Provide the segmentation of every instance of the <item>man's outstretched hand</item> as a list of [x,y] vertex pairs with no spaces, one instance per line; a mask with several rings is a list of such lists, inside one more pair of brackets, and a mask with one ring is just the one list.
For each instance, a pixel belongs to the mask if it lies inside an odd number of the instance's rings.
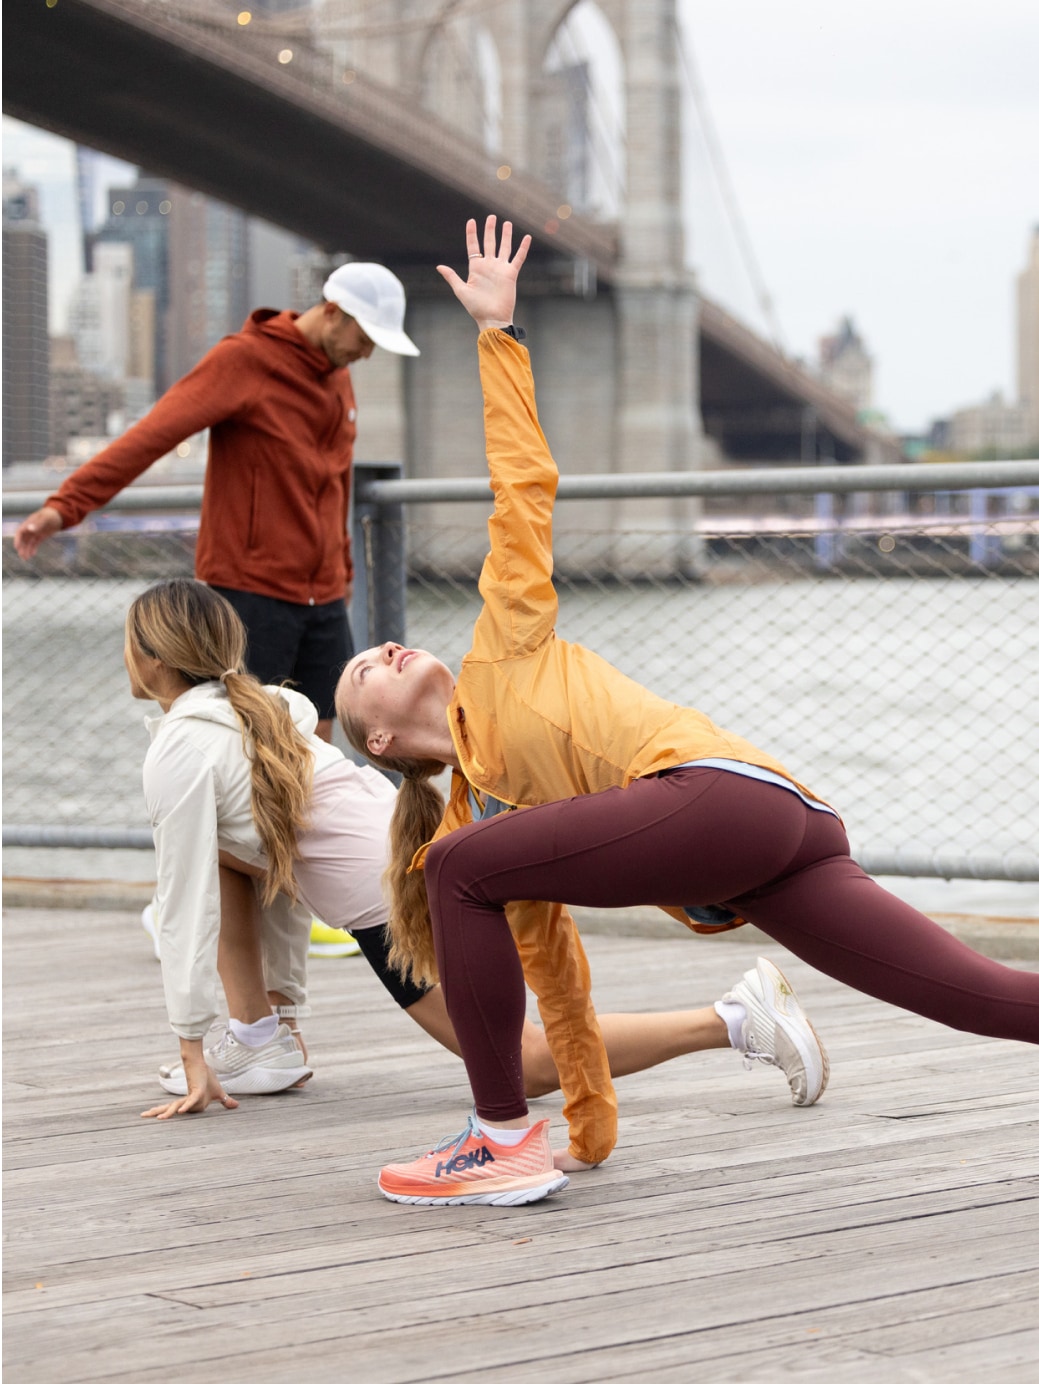
[[61,514],[54,508],[45,506],[27,517],[17,528],[14,537],[14,544],[18,555],[25,559],[33,558],[42,542],[62,529],[63,523]]
[[526,234],[512,256],[512,222],[506,221],[502,224],[500,245],[496,247],[496,217],[492,214],[486,218],[482,251],[475,218],[466,223],[466,239],[468,258],[468,279],[463,281],[452,268],[438,264],[437,269],[482,331],[491,328],[503,328],[512,324],[516,298],[516,281],[531,244],[531,236]]

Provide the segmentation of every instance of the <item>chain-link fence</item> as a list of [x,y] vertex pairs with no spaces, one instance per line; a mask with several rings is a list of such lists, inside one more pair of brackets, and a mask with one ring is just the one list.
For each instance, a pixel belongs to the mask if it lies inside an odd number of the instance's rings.
[[[765,519],[704,509],[682,570],[651,577],[610,575],[610,535],[586,526],[588,507],[559,505],[559,634],[587,644],[655,692],[701,710],[770,752],[842,812],[857,850],[872,863],[900,861],[906,873],[986,874],[985,864],[1011,878],[1039,878],[1039,732],[1035,707],[1039,678],[1039,492],[1032,490],[996,507],[961,497],[918,497],[879,517],[850,502],[836,518],[829,503]],[[111,517],[103,530],[62,534],[25,565],[4,538],[5,825],[142,828],[140,768],[147,742],[141,719],[151,708],[130,698],[122,662],[122,623],[130,599],[154,578],[192,571],[193,519]],[[408,507],[406,642],[429,648],[457,668],[478,609],[476,587],[487,503],[456,507],[434,524],[422,505]],[[660,548],[660,528],[635,531],[628,522],[624,550]],[[365,638],[363,612],[355,612],[359,643]]]

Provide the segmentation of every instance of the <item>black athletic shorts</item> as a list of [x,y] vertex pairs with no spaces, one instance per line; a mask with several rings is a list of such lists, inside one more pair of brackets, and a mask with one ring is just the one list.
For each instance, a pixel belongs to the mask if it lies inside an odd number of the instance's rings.
[[315,605],[298,604],[255,593],[213,586],[234,607],[246,628],[247,638],[246,666],[262,683],[274,684],[288,682],[314,702],[322,719],[334,718],[334,690],[343,667],[353,655],[353,643],[344,600]]
[[404,980],[396,970],[391,968],[388,961],[389,943],[387,926],[373,926],[359,929],[353,935],[360,946],[361,951],[388,991],[402,1009],[408,1008],[428,993],[428,987],[420,986],[409,980]]

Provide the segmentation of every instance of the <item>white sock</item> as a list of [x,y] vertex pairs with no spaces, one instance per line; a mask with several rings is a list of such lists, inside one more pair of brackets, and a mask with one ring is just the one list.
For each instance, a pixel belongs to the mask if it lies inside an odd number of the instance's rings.
[[731,1047],[738,1051],[742,1051],[744,1046],[743,1037],[743,1026],[747,1017],[746,1008],[741,1002],[729,1000],[718,1000],[714,1005],[715,1012],[722,1018],[726,1025]]
[[277,1030],[279,1022],[278,1017],[272,1013],[250,1024],[243,1023],[233,1018],[229,1019],[229,1030],[237,1041],[247,1047],[257,1048],[262,1046],[273,1038]]
[[502,1146],[508,1147],[517,1146],[529,1132],[529,1127],[503,1129],[489,1124],[480,1117],[477,1117],[480,1131],[490,1137],[492,1141]]

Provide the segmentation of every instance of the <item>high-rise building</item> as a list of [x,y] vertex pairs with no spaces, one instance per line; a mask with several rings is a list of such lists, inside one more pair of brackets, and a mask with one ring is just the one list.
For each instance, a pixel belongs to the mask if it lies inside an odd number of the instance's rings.
[[1032,229],[1026,266],[1017,279],[1017,352],[1018,398],[1025,414],[1028,432],[1027,445],[1034,443],[1039,447],[1039,225]]
[[240,329],[249,309],[248,218],[243,212],[188,189],[171,184],[168,192],[171,202],[169,252],[169,368],[173,380],[182,376],[223,336]]
[[51,343],[50,452],[53,457],[66,457],[71,442],[77,439],[94,439],[96,451],[116,429],[115,424],[122,419],[126,406],[125,383],[84,368],[79,362],[73,337],[53,337]]
[[309,242],[296,235],[257,218],[250,218],[248,225],[249,284],[248,297],[251,309],[262,306],[284,308],[292,306],[292,264],[295,256],[309,246]]
[[40,222],[38,190],[21,182],[14,170],[4,169],[2,193],[3,301],[2,317],[3,329],[3,465],[43,462],[49,454],[48,248],[46,232]]
[[129,243],[107,242],[93,246],[93,271],[82,278],[77,286],[70,304],[69,323],[79,361],[84,368],[108,378],[120,380],[127,376],[130,351],[130,323],[134,268],[133,248]]
[[133,186],[111,188],[108,192],[108,217],[99,231],[91,237],[92,249],[106,243],[124,243],[133,246],[133,290],[151,294],[153,306],[152,346],[151,346],[153,386],[154,393],[162,393],[174,379],[169,369],[167,342],[167,315],[169,303],[169,252],[170,222],[173,206],[168,187],[164,181],[141,175]]
[[287,306],[296,312],[302,312],[322,301],[323,284],[335,268],[346,261],[347,257],[341,254],[329,254],[315,246],[302,245],[290,258],[288,266],[290,290]]

